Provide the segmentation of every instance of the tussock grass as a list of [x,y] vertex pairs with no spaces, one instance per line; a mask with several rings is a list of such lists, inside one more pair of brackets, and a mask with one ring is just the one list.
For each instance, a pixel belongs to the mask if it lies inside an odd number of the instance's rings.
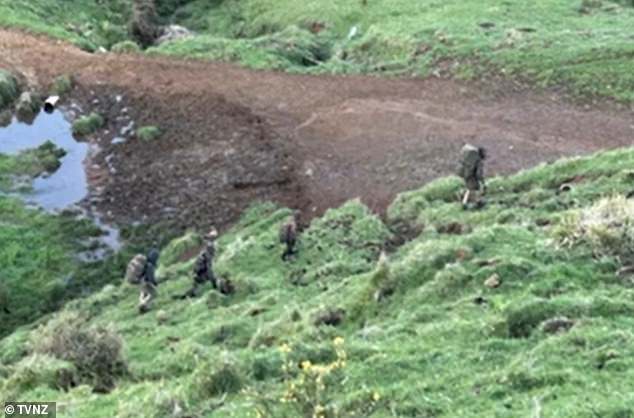
[[80,136],[84,136],[89,135],[95,132],[103,126],[104,120],[102,116],[98,114],[93,112],[93,113],[79,118],[73,122],[72,127],[73,135]]
[[17,80],[14,75],[9,72],[5,70],[0,70],[0,110],[3,110],[12,104],[16,100],[20,93],[19,86]]

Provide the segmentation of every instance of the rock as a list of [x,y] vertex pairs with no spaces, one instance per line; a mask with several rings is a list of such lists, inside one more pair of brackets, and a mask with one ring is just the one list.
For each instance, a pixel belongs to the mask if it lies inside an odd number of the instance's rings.
[[155,41],[155,45],[160,45],[164,43],[193,36],[195,34],[183,26],[175,25],[169,25],[164,28],[162,33],[160,37]]
[[501,281],[499,275],[495,273],[487,279],[484,283],[485,286],[489,288],[497,288],[501,285]]
[[127,125],[121,128],[120,133],[121,136],[126,136],[133,133],[135,125],[135,122],[133,121],[129,121],[131,122]]
[[23,92],[20,96],[16,105],[16,115],[19,120],[29,123],[33,121],[39,112],[42,105],[42,101],[40,97],[30,92]]
[[158,310],[156,314],[156,317],[159,324],[165,324],[169,320],[169,316],[166,311],[162,310]]
[[575,323],[574,321],[566,317],[555,317],[547,320],[543,322],[541,328],[544,333],[550,334],[554,334],[567,331],[573,327]]

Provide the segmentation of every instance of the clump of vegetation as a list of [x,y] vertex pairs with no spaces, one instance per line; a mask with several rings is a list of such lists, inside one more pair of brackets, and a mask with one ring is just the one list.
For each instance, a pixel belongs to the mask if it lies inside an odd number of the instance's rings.
[[110,51],[114,53],[121,54],[129,54],[140,53],[141,49],[138,44],[132,41],[127,40],[116,44],[111,47]]
[[43,104],[43,101],[39,95],[31,92],[23,92],[20,96],[16,105],[16,112],[18,119],[23,120],[32,121],[36,117],[40,110]]
[[[44,172],[53,173],[61,166],[61,159],[67,154],[65,150],[56,146],[54,143],[49,140],[34,150],[33,152]],[[41,173],[37,173],[38,176]]]
[[634,263],[634,201],[621,195],[611,197],[602,199],[590,207],[574,212],[565,216],[556,232],[562,244],[570,246],[585,243],[592,247],[597,257],[606,256],[617,256],[620,263],[630,265]]
[[98,392],[106,392],[113,389],[117,378],[127,374],[127,363],[123,355],[123,340],[113,329],[99,326],[90,326],[86,319],[74,312],[65,312],[35,332],[31,342],[34,353],[48,355],[70,363],[76,368],[76,384],[82,383],[91,385]]
[[331,418],[351,416],[371,416],[377,409],[381,396],[377,390],[364,389],[367,394],[366,401],[345,408],[337,402],[337,396],[344,388],[346,378],[347,354],[342,337],[336,337],[333,341],[334,358],[321,364],[314,364],[311,360],[303,359],[297,360],[292,347],[286,343],[279,347],[282,357],[281,374],[283,378],[284,387],[282,395],[279,399],[267,394],[260,393],[254,388],[246,389],[245,394],[254,400],[256,417],[281,416],[289,415],[305,417]]
[[61,165],[61,159],[66,155],[66,151],[58,147],[49,140],[37,148],[26,150],[16,155],[10,155],[0,154],[0,190],[12,190],[15,179],[20,179],[25,177],[30,180],[45,173],[54,173]]
[[288,68],[296,66],[301,67],[311,67],[327,61],[331,55],[331,44],[328,39],[296,26],[290,26],[282,31],[257,39],[254,43],[254,47],[263,49],[269,51],[280,59],[285,61],[284,66]]
[[72,129],[74,135],[79,136],[86,136],[91,134],[95,132],[99,129],[104,126],[104,120],[102,116],[94,112],[88,115],[83,116],[73,122]]
[[17,98],[19,96],[20,92],[19,86],[17,80],[14,75],[9,72],[5,70],[0,70],[0,110],[2,110],[13,103]]
[[24,358],[8,369],[8,375],[0,387],[0,397],[6,400],[16,400],[21,393],[43,387],[55,390],[64,390],[69,388],[72,382],[72,377],[77,372],[71,363],[46,355],[38,354],[34,354]]
[[203,362],[197,369],[192,377],[192,381],[195,388],[199,395],[203,399],[228,394],[232,394],[237,392],[243,387],[243,379],[235,364],[228,360],[225,360],[218,364],[217,362]]
[[137,137],[143,141],[152,141],[156,139],[161,136],[161,131],[158,127],[154,126],[146,126],[140,127],[137,131]]
[[158,15],[155,7],[154,0],[132,0],[132,15],[129,24],[129,34],[138,44],[145,48],[152,45],[160,35],[161,31],[158,20]]
[[70,75],[65,74],[59,76],[55,78],[51,87],[51,92],[53,95],[64,96],[72,90],[73,86],[73,81]]

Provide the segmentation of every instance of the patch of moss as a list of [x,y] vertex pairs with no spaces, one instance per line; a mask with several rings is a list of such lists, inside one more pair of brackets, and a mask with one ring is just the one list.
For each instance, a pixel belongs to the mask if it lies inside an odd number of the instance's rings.
[[137,137],[143,141],[151,141],[156,139],[161,136],[161,131],[158,127],[154,126],[145,126],[140,128],[139,128],[137,132]]

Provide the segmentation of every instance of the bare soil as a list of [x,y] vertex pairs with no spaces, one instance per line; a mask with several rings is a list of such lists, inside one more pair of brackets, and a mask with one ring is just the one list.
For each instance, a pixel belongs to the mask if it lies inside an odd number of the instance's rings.
[[[398,192],[415,188],[437,177],[453,173],[459,149],[466,141],[488,148],[488,175],[507,174],[564,156],[581,155],[603,149],[630,145],[634,134],[633,112],[609,106],[601,108],[576,105],[553,93],[539,93],[500,88],[487,89],[446,79],[387,79],[358,76],[306,76],[243,69],[230,64],[108,54],[90,54],[64,43],[13,31],[0,31],[0,65],[20,71],[33,86],[47,86],[59,74],[71,74],[77,83],[71,97],[81,103],[83,112],[98,111],[106,116],[108,126],[93,138],[102,151],[93,158],[90,174],[96,193],[91,202],[120,223],[171,221],[180,228],[229,225],[252,200],[272,200],[303,210],[307,219],[356,196],[381,214]],[[157,125],[164,134],[151,143],[132,138],[123,144],[110,144],[130,119],[138,126]]]

